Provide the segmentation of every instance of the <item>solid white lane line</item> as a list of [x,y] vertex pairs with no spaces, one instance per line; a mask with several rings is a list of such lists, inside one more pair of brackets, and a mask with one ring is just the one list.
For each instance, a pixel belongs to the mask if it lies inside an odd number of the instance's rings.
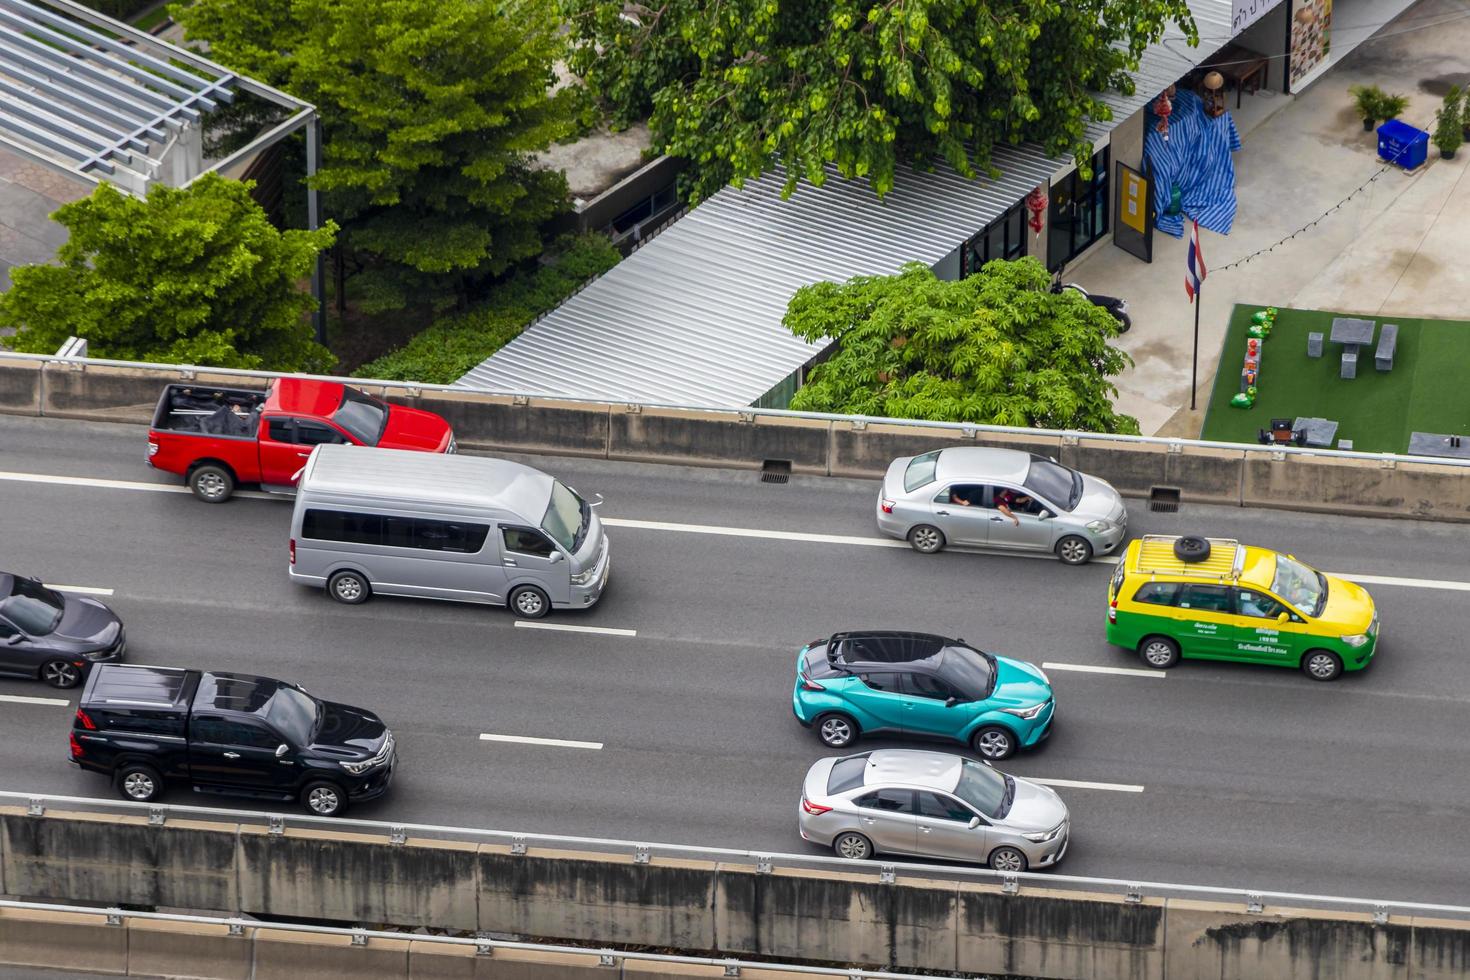
[[603,743],[598,742],[506,735],[483,733],[478,738],[483,741],[526,744],[584,749],[599,750],[603,749]]
[[1164,671],[1130,668],[1124,668],[1047,662],[1043,662],[1042,669],[1088,673],[1107,674],[1165,679],[1168,675]]
[[520,628],[599,634],[632,637],[637,635],[637,631],[633,629],[599,627],[516,620],[515,627]]
[[1331,572],[1330,574],[1361,584],[1372,584],[1470,592],[1470,582],[1464,582],[1408,578],[1337,572]]
[[[0,481],[56,485],[64,485],[106,489],[143,491],[148,492],[188,494],[192,492],[186,486],[129,481],[4,471],[0,471]],[[279,495],[256,491],[235,491],[234,497],[253,499],[288,499]]]
[[114,594],[114,590],[109,588],[102,588],[81,586],[63,585],[48,583],[42,583],[48,588],[59,591],[81,594],[104,596],[110,596]]
[[886,538],[730,527],[609,518],[601,520],[605,526],[649,530],[658,530],[691,533],[818,543],[906,549],[911,548],[906,542]]
[[1142,793],[1145,789],[1144,785],[1096,782],[1041,778],[1025,776],[1028,781],[1054,787],[1067,788],[1088,789],[1132,793]]
[[7,695],[0,695],[0,702],[65,706],[69,706],[70,702],[65,699]]

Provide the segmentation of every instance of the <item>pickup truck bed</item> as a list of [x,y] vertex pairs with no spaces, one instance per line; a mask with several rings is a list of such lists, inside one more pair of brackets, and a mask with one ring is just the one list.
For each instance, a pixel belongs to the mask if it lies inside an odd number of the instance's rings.
[[155,411],[152,428],[160,430],[246,438],[253,438],[259,427],[259,414],[265,403],[267,395],[265,391],[252,389],[206,388],[182,384],[171,384],[166,387]]

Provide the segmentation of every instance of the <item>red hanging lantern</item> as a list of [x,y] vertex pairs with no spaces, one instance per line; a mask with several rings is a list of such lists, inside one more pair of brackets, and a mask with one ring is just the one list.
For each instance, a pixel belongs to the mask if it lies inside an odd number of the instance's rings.
[[1171,86],[1156,99],[1153,108],[1153,112],[1158,118],[1156,129],[1162,136],[1164,140],[1168,141],[1168,120],[1173,110],[1170,94],[1175,88]]
[[1025,202],[1027,208],[1030,213],[1028,224],[1035,233],[1039,234],[1043,226],[1043,216],[1048,206],[1048,198],[1046,193],[1041,187],[1037,187],[1026,197]]

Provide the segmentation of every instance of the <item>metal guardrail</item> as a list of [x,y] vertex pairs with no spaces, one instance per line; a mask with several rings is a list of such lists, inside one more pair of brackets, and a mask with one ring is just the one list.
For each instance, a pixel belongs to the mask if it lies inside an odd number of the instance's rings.
[[846,980],[913,980],[915,974],[902,974],[853,968],[831,968],[783,963],[746,961],[738,958],[691,957],[601,948],[528,943],[493,939],[486,935],[477,935],[473,938],[402,932],[321,926],[233,917],[219,917],[169,913],[154,913],[126,910],[116,907],[94,907],[8,900],[0,900],[0,910],[11,909],[105,916],[108,926],[124,927],[129,920],[179,922],[200,925],[224,926],[230,936],[244,937],[247,928],[315,935],[349,937],[354,945],[366,945],[369,940],[377,939],[473,948],[479,956],[493,956],[497,950],[511,950],[597,956],[604,967],[619,967],[623,962],[638,963],[651,962],[720,967],[725,977],[740,977],[743,971],[776,971],[822,977],[840,977]]
[[[1401,462],[1456,468],[1470,468],[1470,459],[1365,452],[1312,447],[1280,446],[1152,436],[1095,433],[1078,430],[1057,430],[967,423],[791,411],[780,409],[681,405],[659,402],[628,402],[573,398],[558,394],[375,379],[304,374],[290,376],[357,385],[400,389],[406,397],[416,397],[426,391],[492,395],[519,399],[541,399],[634,411],[645,408],[717,413],[736,416],[740,421],[753,422],[760,418],[788,418],[850,423],[857,430],[876,424],[896,426],[951,429],[967,439],[981,432],[1061,440],[1062,446],[1096,442],[1121,442],[1158,446],[1173,452],[1182,452],[1187,448],[1238,451],[1278,459],[1296,455],[1373,461],[1388,469]],[[193,380],[199,373],[264,380],[281,377],[280,373],[193,365],[176,365],[48,355],[0,352],[0,357],[60,364],[73,369],[84,369],[87,364],[156,371],[173,377],[162,380]]]
[[778,869],[830,872],[871,877],[874,884],[893,884],[903,878],[1000,885],[1004,893],[1081,891],[1118,896],[1129,902],[1173,898],[1215,902],[1256,914],[1283,907],[1369,914],[1380,924],[1396,916],[1429,915],[1470,921],[1470,906],[1334,896],[1240,888],[1075,876],[1050,873],[1003,873],[984,868],[900,861],[857,861],[828,856],[443,826],[225,809],[198,806],[146,804],[127,801],[0,791],[0,804],[24,805],[29,816],[45,816],[52,808],[113,815],[146,816],[150,825],[166,826],[171,818],[190,818],[267,828],[268,834],[284,834],[288,828],[332,829],[382,837],[387,846],[405,846],[411,839],[452,840],[507,846],[512,855],[527,855],[535,848],[584,851],[590,856],[630,856],[635,864],[654,864],[661,858],[752,865],[758,874],[774,873]]

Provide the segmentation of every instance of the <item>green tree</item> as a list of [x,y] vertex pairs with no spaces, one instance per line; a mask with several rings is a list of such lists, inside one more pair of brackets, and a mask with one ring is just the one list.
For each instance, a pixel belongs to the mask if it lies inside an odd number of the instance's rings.
[[1018,426],[1137,434],[1137,420],[1116,412],[1111,402],[1118,389],[1108,380],[1133,362],[1126,353],[1107,342],[1119,332],[1114,317],[1072,291],[1051,294],[1049,272],[1033,257],[993,261],[962,281],[940,281],[927,266],[912,262],[896,275],[855,278],[843,284],[827,282],[802,287],[792,299],[784,323],[798,336],[815,343],[827,338],[837,343],[835,355],[818,365],[791,403],[798,410]]
[[10,346],[22,352],[53,353],[72,335],[88,339],[90,355],[106,358],[290,371],[330,369],[335,359],[315,341],[306,315],[315,305],[303,284],[319,251],[332,245],[336,227],[330,224],[316,232],[276,230],[249,194],[249,186],[208,173],[184,190],[155,185],[143,201],[103,183],[89,197],[61,206],[52,217],[70,232],[58,255],[61,265],[30,265],[11,270],[12,287],[0,297],[0,324],[18,328]]
[[696,163],[688,175],[695,198],[782,164],[789,194],[803,175],[818,185],[829,162],[846,178],[867,176],[880,196],[892,187],[895,164],[906,159],[923,166],[941,157],[966,176],[989,170],[993,144],[1038,141],[1052,154],[1071,153],[1084,168],[1093,151],[1086,124],[1112,116],[1097,92],[1134,90],[1129,72],[1171,21],[1180,24],[1192,42],[1198,37],[1185,0],[663,0],[651,6],[619,0],[560,0],[575,39],[570,64],[607,103],[614,120],[624,122],[652,113],[650,125],[660,149]]
[[465,299],[480,284],[542,251],[542,223],[568,205],[565,178],[535,166],[531,155],[574,130],[576,102],[573,88],[553,89],[553,65],[566,51],[554,8],[543,0],[202,0],[172,9],[190,38],[209,42],[211,57],[317,105],[324,125],[323,165],[315,185],[326,193],[327,212],[343,225],[343,238],[362,270],[363,310],[399,309],[411,301]]

